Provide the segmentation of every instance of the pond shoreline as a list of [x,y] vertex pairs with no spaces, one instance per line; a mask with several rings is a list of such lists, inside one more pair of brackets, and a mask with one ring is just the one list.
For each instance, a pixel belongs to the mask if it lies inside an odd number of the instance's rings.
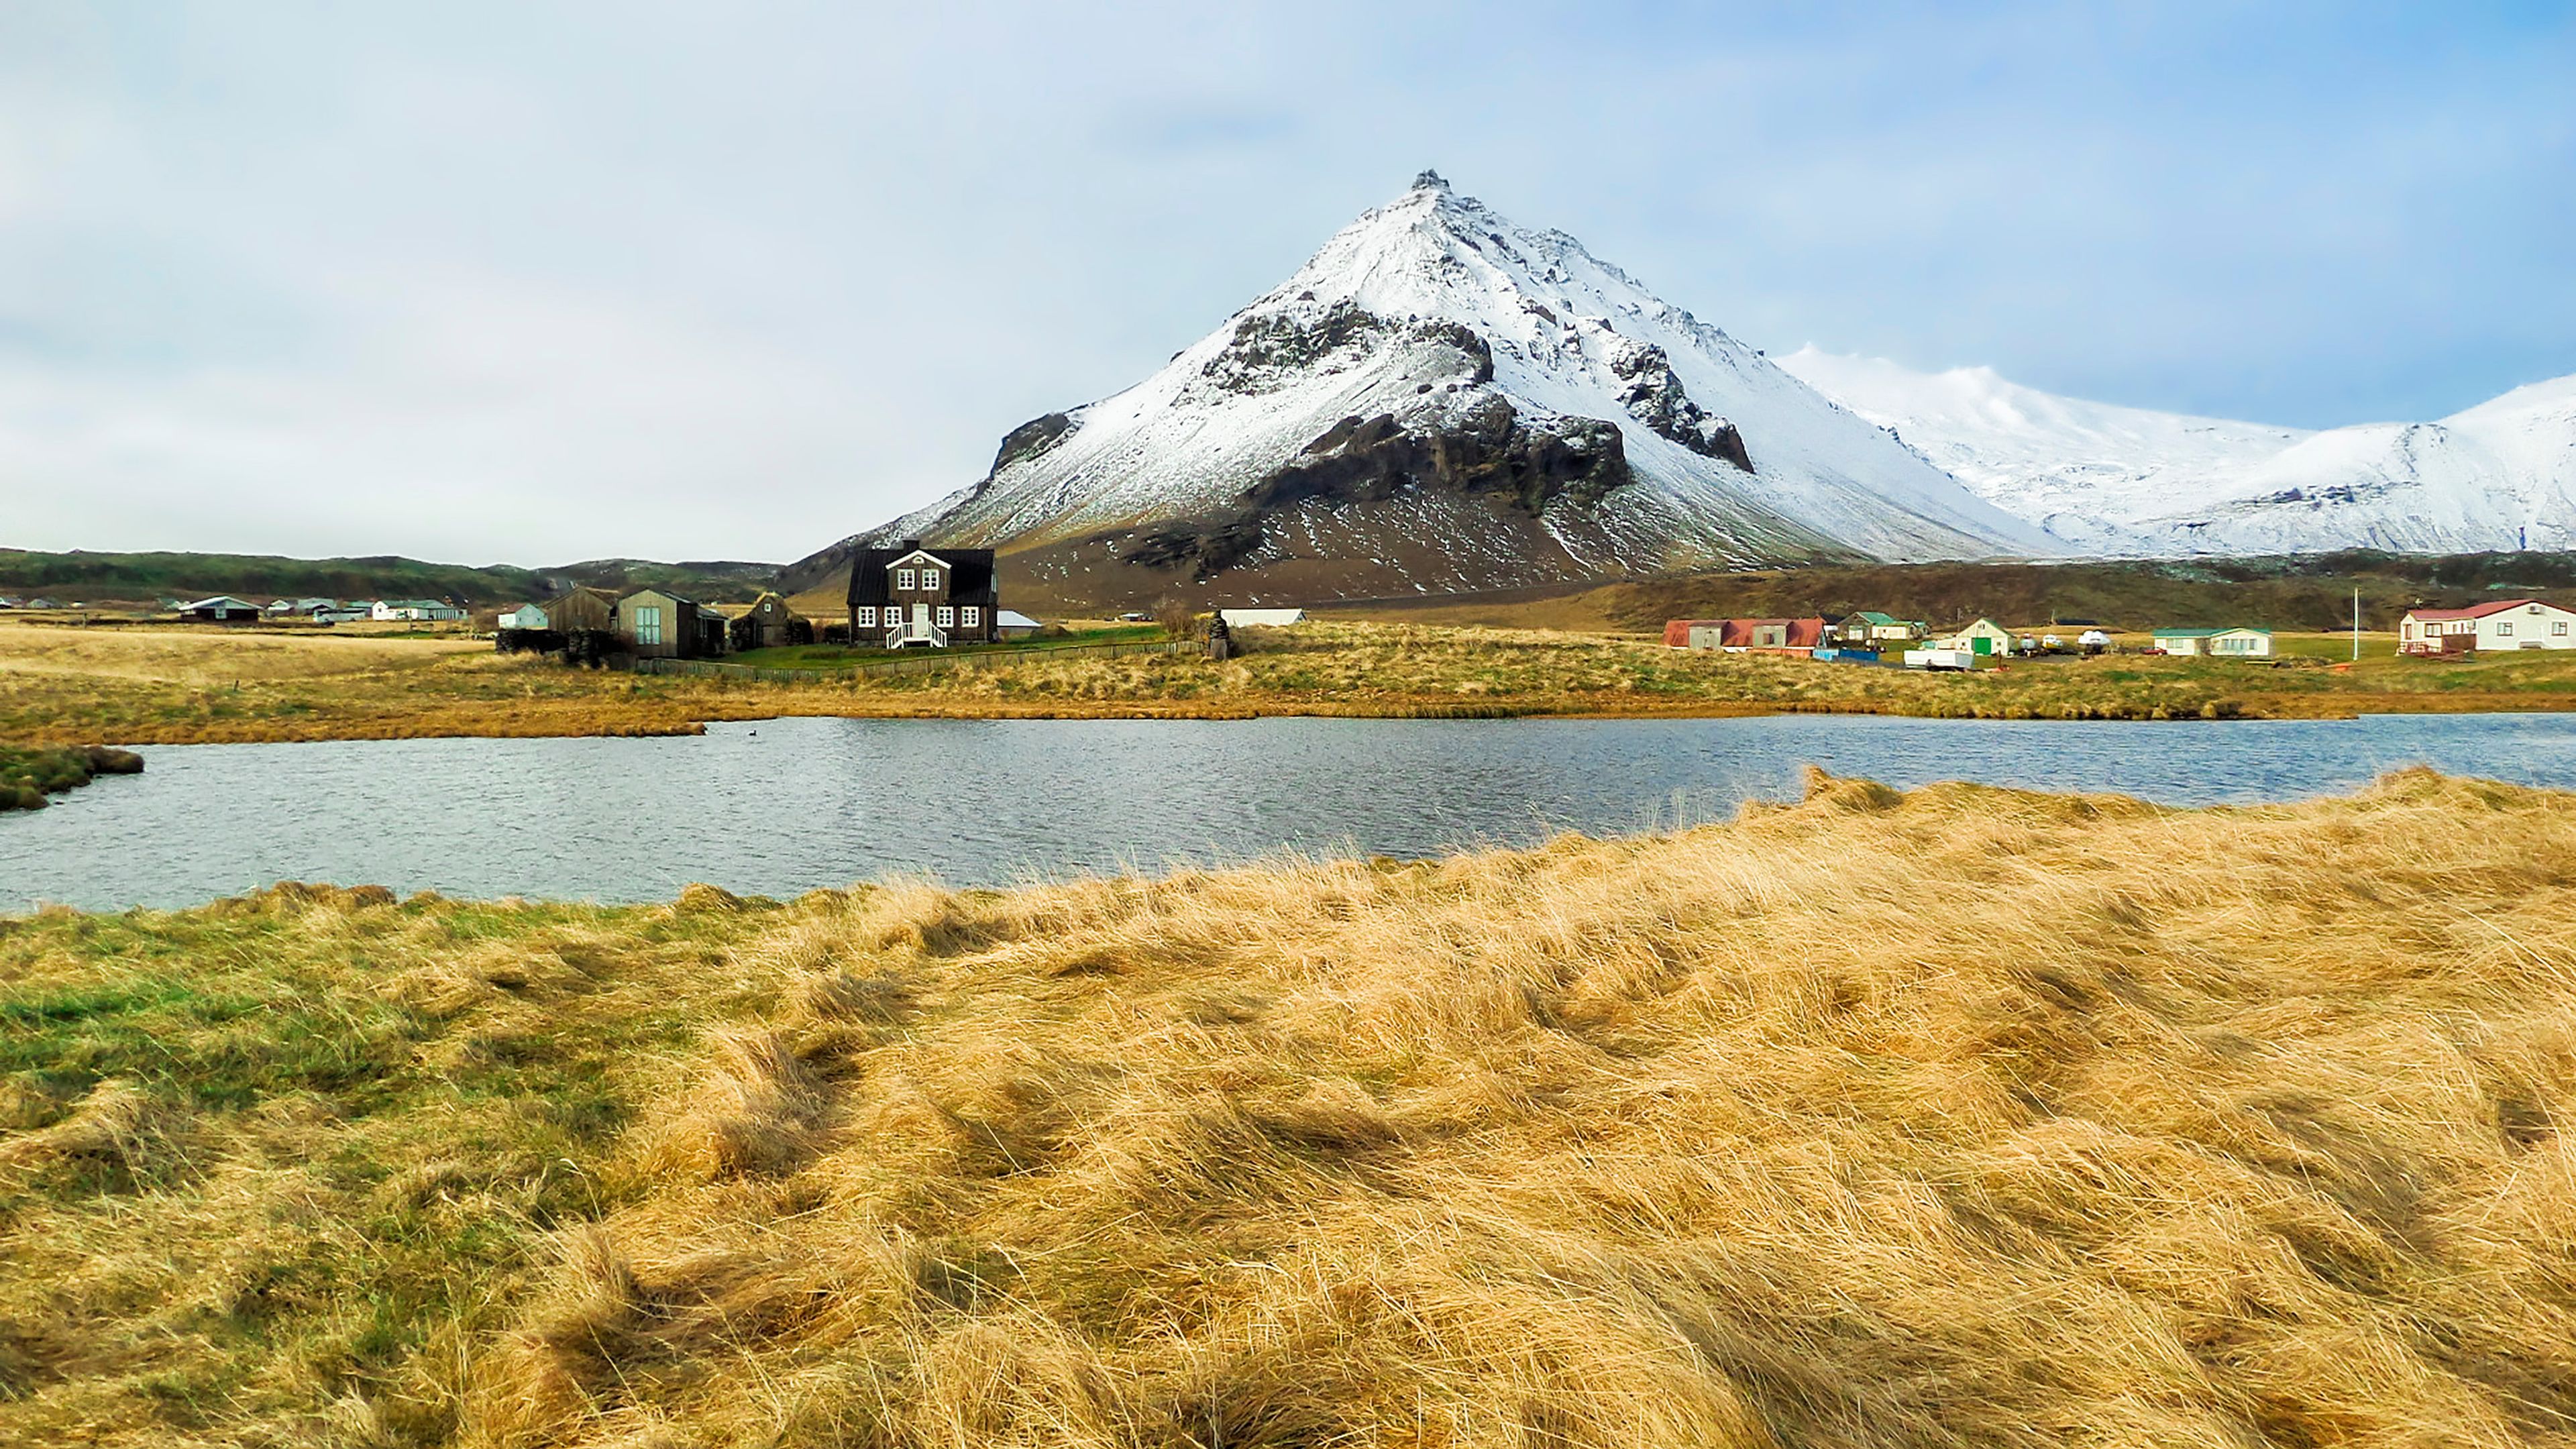
[[2576,788],[2576,715],[2378,716],[2348,721],[2243,721],[2231,730],[2168,722],[1951,721],[1824,713],[1726,718],[1404,720],[1281,718],[1236,721],[773,718],[714,724],[699,736],[622,738],[434,738],[157,748],[151,771],[71,810],[44,811],[0,825],[0,912],[57,900],[92,909],[187,905],[284,880],[324,880],[472,898],[662,900],[694,880],[776,899],[871,879],[930,878],[965,887],[1290,855],[1430,858],[1486,845],[1534,845],[1563,832],[1622,837],[1733,816],[1746,802],[1787,795],[1805,764],[1911,788],[1942,780],[2133,797],[2161,804],[2268,804],[2349,789],[2408,764],[2556,789]]

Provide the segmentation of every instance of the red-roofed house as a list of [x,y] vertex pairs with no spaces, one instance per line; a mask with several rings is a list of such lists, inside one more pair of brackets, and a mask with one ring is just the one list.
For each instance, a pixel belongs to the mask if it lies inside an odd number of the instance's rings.
[[2494,601],[2462,609],[2413,609],[2401,619],[2399,643],[2400,654],[2437,655],[2483,650],[2576,649],[2576,612],[2537,600]]

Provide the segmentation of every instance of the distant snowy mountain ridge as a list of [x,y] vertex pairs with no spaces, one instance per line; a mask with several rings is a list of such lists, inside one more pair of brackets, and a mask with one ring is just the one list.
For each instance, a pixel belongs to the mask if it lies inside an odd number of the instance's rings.
[[2436,422],[2367,424],[2315,432],[2067,399],[2018,385],[1982,367],[1923,374],[1886,361],[1834,355],[1809,347],[1779,360],[1782,367],[1868,420],[1880,424],[1990,502],[2044,528],[2066,552],[2246,555],[2373,547],[2399,552],[2464,552],[2531,548],[2576,549],[2576,376],[2533,384]]
[[1738,341],[1656,297],[1562,233],[1522,228],[1426,172],[1408,192],[1343,229],[1292,276],[1130,389],[1013,429],[984,480],[861,537],[996,547],[1064,594],[1133,595],[1163,579],[1201,586],[1223,575],[1229,594],[1318,597],[1457,591],[1681,567],[1863,558],[1918,559],[2049,552],[2052,541]]

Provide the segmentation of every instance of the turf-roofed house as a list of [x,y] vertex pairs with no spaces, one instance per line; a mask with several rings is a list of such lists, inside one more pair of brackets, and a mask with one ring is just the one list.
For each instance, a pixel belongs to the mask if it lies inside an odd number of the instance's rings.
[[986,549],[926,548],[920,540],[910,538],[897,547],[861,549],[854,558],[848,599],[851,641],[857,645],[880,644],[885,648],[936,647],[997,642],[1000,627],[994,550]]

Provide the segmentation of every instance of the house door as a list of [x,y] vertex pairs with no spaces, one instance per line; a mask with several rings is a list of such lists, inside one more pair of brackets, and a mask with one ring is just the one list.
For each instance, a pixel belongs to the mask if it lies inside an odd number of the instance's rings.
[[911,606],[911,620],[909,632],[916,637],[928,638],[931,626],[930,605],[926,602],[916,600]]
[[1991,656],[1994,651],[1994,642],[1991,637],[1981,635],[1971,638],[1972,654],[1982,656]]

